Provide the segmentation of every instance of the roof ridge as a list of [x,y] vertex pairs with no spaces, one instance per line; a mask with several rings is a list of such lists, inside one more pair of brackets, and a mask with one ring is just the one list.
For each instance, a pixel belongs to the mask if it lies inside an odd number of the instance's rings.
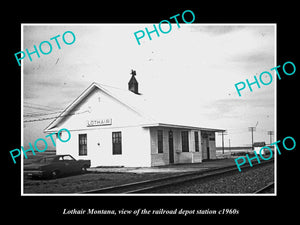
[[125,91],[129,91],[129,90],[117,87],[105,84],[97,82],[92,82],[100,86],[107,86],[108,87],[117,89]]

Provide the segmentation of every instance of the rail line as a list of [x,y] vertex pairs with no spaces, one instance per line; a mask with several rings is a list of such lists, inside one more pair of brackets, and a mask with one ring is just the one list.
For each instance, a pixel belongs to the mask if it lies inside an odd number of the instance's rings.
[[268,192],[274,188],[274,182],[272,182],[268,184],[262,188],[254,192],[255,194],[270,193]]
[[[136,182],[125,184],[114,186],[106,187],[98,189],[89,190],[89,191],[82,192],[79,194],[84,194],[107,193],[105,194],[114,193],[131,194],[140,193],[148,193],[152,191],[174,185],[196,180],[203,180],[214,179],[216,176],[233,174],[239,172],[235,164],[230,166],[221,167],[203,171],[193,172],[176,175],[169,176],[167,177],[149,180]],[[260,163],[253,164],[253,167],[246,165],[242,166],[243,171],[248,170],[252,168],[259,167],[270,164],[274,162],[274,160],[268,160],[268,161]]]

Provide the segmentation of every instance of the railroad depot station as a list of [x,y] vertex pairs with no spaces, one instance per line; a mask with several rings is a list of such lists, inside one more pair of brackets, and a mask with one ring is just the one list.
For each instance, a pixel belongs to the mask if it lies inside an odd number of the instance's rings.
[[[152,118],[147,108],[151,107],[143,94],[139,93],[138,87],[138,83],[135,77],[135,71],[132,71],[132,76],[128,84],[128,90],[121,89],[99,84],[94,82],[78,97],[53,121],[45,128],[44,132],[49,133],[57,133],[60,129],[65,128],[69,130],[71,134],[71,139],[65,143],[58,141],[56,143],[56,154],[70,154],[77,159],[87,159],[91,160],[91,167],[104,166],[148,167],[172,164],[185,163],[199,163],[206,159],[216,159],[216,149],[215,132],[221,132],[225,130],[191,126],[172,124]],[[67,133],[61,132],[62,140]],[[156,110],[162,110],[157,107]]]

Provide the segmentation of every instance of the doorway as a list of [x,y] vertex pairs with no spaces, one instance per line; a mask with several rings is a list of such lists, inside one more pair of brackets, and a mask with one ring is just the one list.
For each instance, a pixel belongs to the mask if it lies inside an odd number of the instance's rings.
[[202,156],[204,160],[209,160],[210,158],[210,153],[209,142],[209,138],[207,134],[208,133],[202,133],[201,136],[201,140],[202,138],[201,142]]
[[207,160],[210,160],[210,152],[209,143],[209,139],[207,138],[204,140],[206,141],[207,153]]
[[172,164],[174,163],[174,151],[173,136],[173,131],[170,130],[169,133],[169,139],[168,137],[169,145],[169,163]]

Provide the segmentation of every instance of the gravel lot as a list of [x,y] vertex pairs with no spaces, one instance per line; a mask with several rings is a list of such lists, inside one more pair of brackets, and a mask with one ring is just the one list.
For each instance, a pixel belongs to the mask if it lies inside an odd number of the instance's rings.
[[53,193],[57,194],[62,193],[76,193],[110,186],[117,185],[151,179],[159,178],[164,176],[168,176],[171,174],[153,173],[142,174],[126,173],[88,173],[86,174],[76,175],[49,180],[27,179],[29,178],[24,177],[24,194],[31,193]]
[[217,179],[205,181],[195,181],[166,188],[153,192],[154,193],[207,193],[233,193],[237,194],[242,193],[252,193],[261,188],[274,181],[274,165],[267,165],[262,167],[254,167],[250,170],[227,176],[219,177]]
[[[117,185],[151,179],[159,178],[172,175],[171,174],[162,172],[158,173],[126,173],[122,172],[118,173],[95,172],[91,172],[86,174],[70,176],[51,180],[35,180],[29,179],[24,176],[24,193],[53,193],[57,194],[62,193],[76,193],[110,186]],[[226,177],[221,177],[215,180],[206,181],[205,183],[193,182],[181,185],[177,185],[171,189],[170,188],[161,190],[155,193],[251,193],[260,188],[273,181],[274,177],[274,169],[272,165],[261,167],[253,167],[251,170]],[[212,161],[205,166],[209,167],[213,167],[217,165],[216,162]],[[39,156],[33,156],[23,162],[28,163]],[[188,165],[189,168],[198,165]],[[49,155],[53,154],[51,151]]]

